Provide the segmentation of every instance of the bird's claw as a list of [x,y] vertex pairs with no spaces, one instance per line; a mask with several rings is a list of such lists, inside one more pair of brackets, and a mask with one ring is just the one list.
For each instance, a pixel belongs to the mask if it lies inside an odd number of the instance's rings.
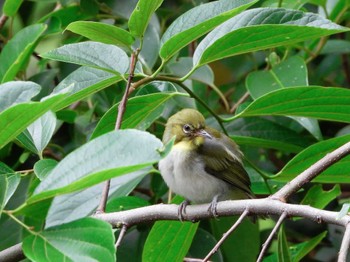
[[217,200],[217,196],[215,196],[209,206],[208,211],[214,218],[217,218],[218,217],[217,206],[218,201]]
[[187,206],[189,203],[189,201],[188,200],[184,200],[179,206],[178,211],[178,217],[181,222],[185,221],[184,220],[184,215],[186,214],[186,210],[185,210]]

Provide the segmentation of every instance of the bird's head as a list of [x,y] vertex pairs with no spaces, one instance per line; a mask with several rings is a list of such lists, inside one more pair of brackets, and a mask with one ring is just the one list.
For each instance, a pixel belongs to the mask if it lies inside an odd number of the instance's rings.
[[210,139],[213,137],[205,130],[205,120],[202,114],[196,110],[192,109],[183,109],[169,118],[167,122],[163,137],[163,141],[165,144],[170,141],[176,135],[175,144],[179,142],[185,141],[192,142],[198,145],[202,143],[206,137]]

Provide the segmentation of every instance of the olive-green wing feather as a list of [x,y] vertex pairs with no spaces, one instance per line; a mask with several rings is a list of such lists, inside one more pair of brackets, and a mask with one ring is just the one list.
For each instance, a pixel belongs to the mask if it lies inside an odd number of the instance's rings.
[[232,140],[226,136],[221,134],[215,130],[209,129],[207,130],[212,136],[213,134],[213,139],[205,139],[204,143],[199,147],[198,152],[203,158],[205,165],[205,170],[210,174],[216,177],[225,181],[234,187],[238,188],[245,192],[250,197],[254,197],[250,189],[250,180],[248,175],[241,162],[242,154]]

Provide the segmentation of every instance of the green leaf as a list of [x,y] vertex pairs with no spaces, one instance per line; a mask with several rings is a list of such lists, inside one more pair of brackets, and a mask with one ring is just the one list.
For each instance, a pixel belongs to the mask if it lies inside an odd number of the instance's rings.
[[[248,75],[246,82],[246,86],[251,96],[255,99],[269,92],[288,87],[303,86],[308,86],[307,72],[307,68],[306,64],[302,58],[297,56],[293,56],[274,67],[270,70],[266,71],[260,71],[254,72]],[[318,123],[315,119],[302,118],[298,117],[291,117],[311,133],[316,139],[321,140],[322,136]]]
[[298,56],[293,56],[288,59],[282,62],[275,66],[271,70],[257,71],[253,72],[248,75],[246,79],[246,86],[252,98],[256,99],[270,92],[275,91],[282,88],[300,86],[308,86],[308,76],[307,67],[304,60]]
[[41,87],[37,84],[33,82],[27,81],[11,81],[0,85],[0,112],[3,111],[11,106],[21,103],[30,101],[30,100],[40,92]]
[[[223,243],[220,247],[220,249],[224,258],[224,261],[255,261],[258,255],[260,247],[260,240],[259,231],[257,223],[252,223],[251,219],[244,219],[238,227]],[[220,220],[210,220],[210,226],[212,230],[214,237],[218,240],[229,230],[239,217],[235,217],[221,217]]]
[[43,200],[61,194],[69,193],[86,188],[112,178],[139,170],[151,165],[161,159],[157,149],[162,148],[162,142],[154,136],[146,132],[131,129],[129,130],[120,130],[108,133],[93,140],[77,149],[64,158],[37,187],[33,195],[27,201],[28,204]]
[[45,30],[47,25],[41,24],[35,24],[26,27],[18,32],[4,47],[0,55],[0,83],[8,82],[14,79],[16,75],[22,68],[28,60],[33,50],[36,43]]
[[349,211],[350,205],[349,203],[345,203],[344,205],[343,203],[341,210],[340,210],[338,215],[337,218],[338,219],[340,219],[345,216],[348,215]]
[[56,160],[50,159],[43,159],[41,160],[40,160],[34,164],[34,172],[35,174],[41,181],[45,179],[46,177],[58,163]]
[[122,77],[119,75],[115,75],[111,73],[97,69],[83,66],[79,68],[73,72],[60,82],[53,91],[53,94],[57,94],[62,92],[66,92],[70,95],[66,99],[57,104],[54,109],[55,111],[66,107],[71,104],[84,98],[105,88],[122,80]]
[[51,228],[24,238],[23,243],[23,251],[28,259],[39,262],[51,260],[60,261],[115,261],[115,256],[114,237],[111,225],[103,221],[91,218],[85,218],[74,222]]
[[215,61],[226,57],[269,48],[291,44],[332,34],[349,31],[349,29],[338,25],[318,15],[311,13],[305,13],[300,11],[270,8],[258,8],[245,11],[222,24],[215,29],[204,38],[198,46],[194,54],[194,63],[195,67]]
[[151,1],[145,0],[139,0],[135,8],[131,14],[129,19],[128,22],[130,33],[134,36],[141,37],[141,39],[144,35],[146,29],[151,18],[154,13],[159,7],[162,4],[163,0],[155,0]]
[[20,175],[14,171],[6,165],[0,162],[0,218],[3,209],[6,205],[16,190],[20,182]]
[[0,129],[0,148],[4,147],[8,143],[22,132],[29,125],[48,111],[55,107],[56,104],[60,102],[66,98],[66,94],[60,94],[49,98],[41,102],[31,102],[19,104],[11,107],[4,111],[0,113],[0,124],[3,128]]
[[325,55],[326,54],[334,54],[332,55],[339,54],[346,54],[350,53],[350,41],[338,39],[329,39],[325,44],[320,53],[321,54]]
[[3,5],[3,12],[6,16],[10,16],[11,17],[15,16],[18,11],[19,8],[23,2],[23,0],[6,0]]
[[142,257],[142,261],[146,262],[169,261],[182,261],[190,248],[193,239],[199,224],[199,223],[186,222],[174,221],[157,221],[154,225],[148,237],[144,246]]
[[314,141],[306,136],[300,136],[300,134],[276,122],[263,118],[253,117],[251,118],[242,118],[225,124],[225,128],[234,141],[241,145],[246,145],[267,148],[271,148],[284,151],[285,152],[299,152]]
[[56,116],[50,111],[42,116],[31,124],[31,125],[27,127],[26,132],[24,132],[19,136],[17,138],[20,142],[30,150],[35,153],[42,157],[42,153],[51,139],[52,136],[55,130],[56,124]]
[[13,170],[12,172],[14,173],[7,175],[7,189],[5,197],[4,206],[6,205],[15,192],[20,182],[21,178],[20,179],[20,174],[16,173],[15,174]]
[[116,46],[112,45],[105,44],[97,42],[88,41],[74,44],[69,44],[50,51],[46,53],[41,55],[44,58],[86,66],[106,71],[117,75],[126,73],[129,67],[129,59],[127,55],[123,50]]
[[316,184],[318,185],[315,185],[307,191],[307,193],[303,199],[300,204],[304,205],[308,205],[316,208],[321,209],[325,208],[328,204],[338,196],[341,194],[340,186],[338,185],[334,185],[334,187],[328,191],[323,189],[321,184]]
[[120,197],[114,198],[109,201],[108,202],[106,208],[106,212],[116,212],[125,210],[129,210],[150,205],[150,203],[142,198],[134,196],[123,196],[125,197]]
[[[161,116],[168,100],[179,94],[180,93],[156,93],[147,95],[134,97],[129,100],[123,118],[121,129],[132,128],[143,130],[145,130],[157,119]],[[119,103],[109,109],[101,119],[95,129],[91,137],[91,140],[99,136],[115,129],[115,124],[118,112]]]
[[77,21],[68,25],[66,29],[75,33],[83,36],[93,41],[100,42],[106,44],[110,44],[122,47],[127,47],[129,50],[134,40],[133,36],[127,31],[118,27],[111,25],[98,22],[86,21]]
[[[55,197],[52,202],[45,221],[45,226],[48,227],[54,226],[73,221],[93,214],[99,204],[102,190],[103,192],[104,182],[80,191]],[[123,197],[129,194],[140,182],[151,169],[150,167],[144,169],[114,178],[111,180],[109,192],[109,197]]]
[[[233,118],[269,115],[292,116],[298,116],[315,118],[325,120],[350,123],[350,90],[335,87],[329,88],[317,86],[309,86],[307,87],[296,87],[278,90],[267,94],[259,98],[253,102],[244,110]],[[288,103],[286,103],[286,98],[288,98]]]
[[[180,58],[173,62],[168,64],[167,67],[171,74],[181,77],[185,76],[191,69],[193,64],[193,59],[189,57],[180,57]],[[206,84],[212,86],[214,85],[214,74],[212,70],[208,65],[204,65],[196,70],[194,72],[189,78]]]
[[[203,258],[207,256],[207,255],[217,243],[217,241],[213,235],[209,232],[199,227],[197,230],[191,245],[191,247],[187,255],[186,254],[187,257],[196,258]],[[219,250],[210,258],[210,261],[223,262],[224,262],[223,256],[222,255],[219,248]]]
[[[350,135],[347,135],[323,141],[310,146],[290,160],[278,174],[279,175],[275,179],[279,181],[288,182],[290,181],[313,164],[329,153],[346,143],[350,140]],[[349,183],[349,179],[350,175],[348,167],[350,164],[350,156],[346,156],[341,160],[329,167],[313,180],[313,182],[330,183],[332,184],[337,183]]]
[[302,261],[303,258],[308,254],[325,238],[327,234],[327,231],[325,231],[308,241],[302,243],[295,246],[292,246],[290,252],[291,250],[291,254],[292,260],[293,262],[297,262]]
[[285,230],[284,232],[284,227],[282,226],[279,231],[278,238],[278,253],[277,251],[278,257],[278,262],[291,262],[291,255],[289,249],[288,243],[286,237]]
[[200,5],[191,9],[177,18],[168,28],[161,39],[161,44],[160,55],[163,60],[167,60],[184,47],[208,32],[223,22],[241,12],[257,2],[257,0],[250,0],[246,1],[238,0],[224,0],[220,1],[216,1]]
[[8,187],[8,183],[7,176],[3,174],[0,174],[0,216],[1,218],[2,211],[5,205],[5,201]]

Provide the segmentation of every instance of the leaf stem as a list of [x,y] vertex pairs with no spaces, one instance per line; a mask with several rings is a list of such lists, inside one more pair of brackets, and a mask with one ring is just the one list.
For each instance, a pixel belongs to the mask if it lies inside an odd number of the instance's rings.
[[25,224],[15,216],[12,213],[12,211],[3,210],[2,212],[9,216],[12,219],[17,223],[20,225],[32,234],[38,234],[38,233],[32,230],[32,228]]

